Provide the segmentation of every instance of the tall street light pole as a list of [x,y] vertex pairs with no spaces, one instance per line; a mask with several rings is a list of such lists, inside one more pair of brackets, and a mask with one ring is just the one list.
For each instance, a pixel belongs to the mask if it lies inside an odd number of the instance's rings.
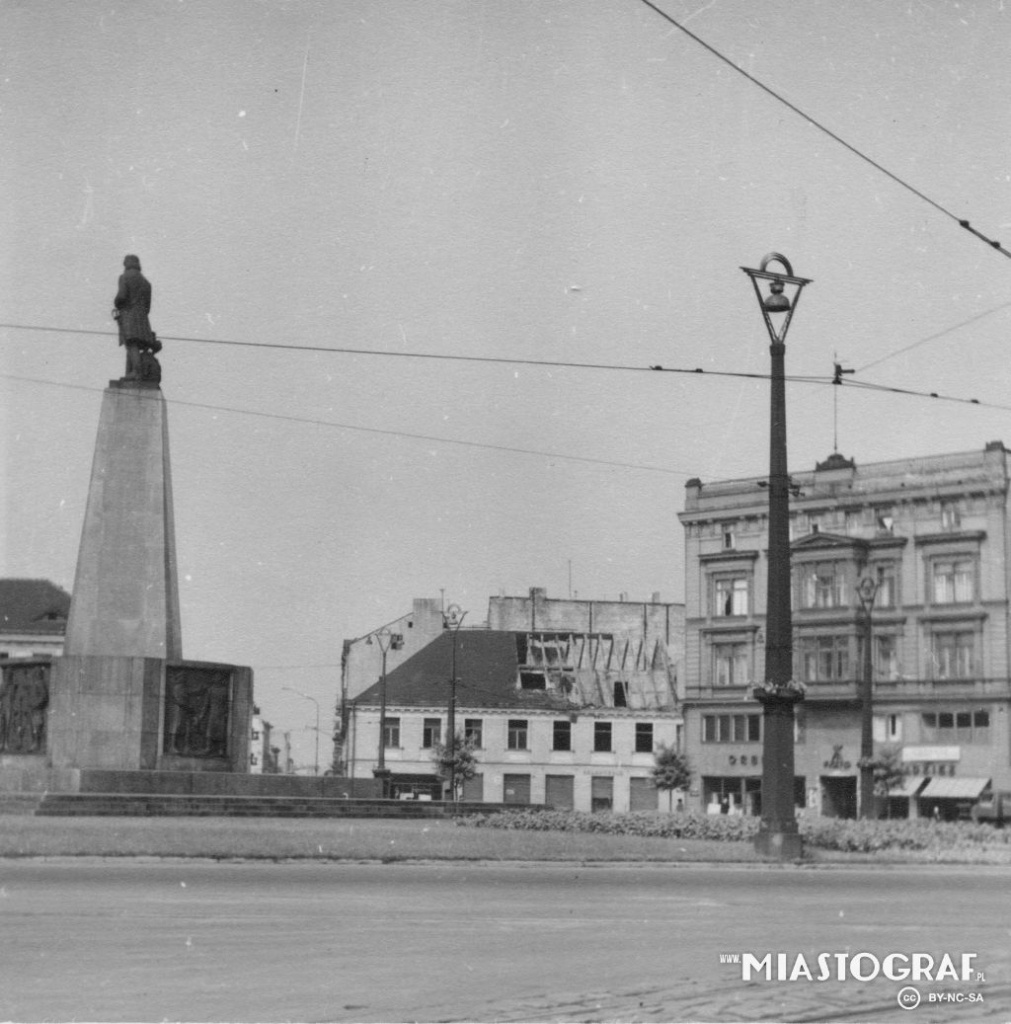
[[316,715],[315,735],[316,733],[314,775],[319,776],[319,746],[320,724],[320,707],[319,703],[316,699],[289,686],[283,686],[282,689],[286,690],[314,703]]
[[[742,267],[751,279],[770,339],[771,375],[768,572],[764,685],[755,688],[754,694],[763,706],[763,768],[761,798],[761,821],[755,844],[758,854],[783,860],[794,860],[801,855],[801,842],[794,809],[794,707],[803,697],[803,687],[792,680],[792,638],[789,509],[785,385],[785,339],[802,290],[811,280],[795,277],[789,261],[779,253],[769,253],[757,269]],[[764,297],[759,282],[768,282],[770,294]],[[784,272],[768,270],[770,264],[779,264]],[[792,297],[785,294],[785,286],[790,285]]]
[[371,645],[374,637],[381,651],[380,699],[380,710],[377,766],[373,773],[381,784],[381,795],[384,800],[389,796],[389,772],[385,764],[387,685],[387,654],[390,649],[397,650],[403,648],[403,635],[384,627],[369,636],[366,642]]
[[452,604],[444,611],[444,627],[453,629],[452,642],[452,653],[450,687],[450,694],[448,706],[447,725],[448,737],[447,748],[449,756],[449,786],[451,799],[455,799],[456,791],[456,776],[455,753],[456,749],[455,730],[455,715],[457,676],[457,642],[459,629],[467,613],[456,604]]
[[872,611],[880,583],[871,576],[864,575],[856,588],[861,605],[863,634],[863,661],[860,681],[861,735],[859,770],[859,818],[866,819],[875,817],[873,761],[873,626]]

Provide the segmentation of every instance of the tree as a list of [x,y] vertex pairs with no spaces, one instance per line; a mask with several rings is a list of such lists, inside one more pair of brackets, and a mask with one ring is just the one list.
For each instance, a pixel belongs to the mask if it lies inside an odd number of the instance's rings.
[[902,762],[900,748],[882,748],[876,758],[872,759],[867,762],[872,769],[875,795],[884,798],[886,813],[886,817],[890,817],[890,806],[888,798],[891,791],[902,786],[906,773]]
[[451,753],[449,744],[438,743],[433,749],[432,758],[440,777],[447,781],[451,776],[455,779],[455,791],[452,795],[453,800],[459,800],[465,782],[475,777],[478,763],[473,744],[464,738],[461,733],[457,733]]
[[674,789],[685,790],[689,788],[692,773],[688,757],[681,753],[673,746],[660,745],[654,755],[654,765],[652,769],[652,775],[654,786],[659,790],[664,790],[668,791],[670,810],[672,802]]

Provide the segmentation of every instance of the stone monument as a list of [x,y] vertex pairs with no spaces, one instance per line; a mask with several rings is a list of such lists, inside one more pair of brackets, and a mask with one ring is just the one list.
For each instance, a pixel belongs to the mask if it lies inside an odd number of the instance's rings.
[[[21,707],[17,752],[45,757],[46,767],[54,771],[237,773],[248,772],[253,673],[246,667],[183,660],[167,412],[161,388],[161,367],[154,355],[163,348],[149,325],[152,290],[135,255],[127,255],[114,302],[120,344],[127,349],[126,373],[104,391],[63,656],[52,662],[47,695],[39,692],[39,680],[30,674],[4,680],[0,711],[0,743],[11,749],[5,706]],[[36,722],[40,710],[45,704],[48,729]]]

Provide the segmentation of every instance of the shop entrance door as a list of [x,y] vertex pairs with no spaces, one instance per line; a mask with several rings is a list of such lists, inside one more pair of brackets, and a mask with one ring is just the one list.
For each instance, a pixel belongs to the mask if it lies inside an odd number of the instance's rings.
[[845,818],[852,819],[857,817],[857,781],[855,777],[821,776],[822,800],[822,814],[827,817]]

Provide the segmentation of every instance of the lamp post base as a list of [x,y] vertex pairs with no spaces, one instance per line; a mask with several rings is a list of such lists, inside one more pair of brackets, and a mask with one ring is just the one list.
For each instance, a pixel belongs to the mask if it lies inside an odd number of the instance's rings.
[[392,772],[388,769],[383,769],[375,768],[373,771],[374,778],[380,782],[381,788],[381,795],[382,799],[389,799],[390,795],[390,779]]
[[756,836],[754,842],[755,849],[759,856],[780,861],[794,861],[800,859],[803,853],[803,840],[798,832],[771,830],[762,829]]

